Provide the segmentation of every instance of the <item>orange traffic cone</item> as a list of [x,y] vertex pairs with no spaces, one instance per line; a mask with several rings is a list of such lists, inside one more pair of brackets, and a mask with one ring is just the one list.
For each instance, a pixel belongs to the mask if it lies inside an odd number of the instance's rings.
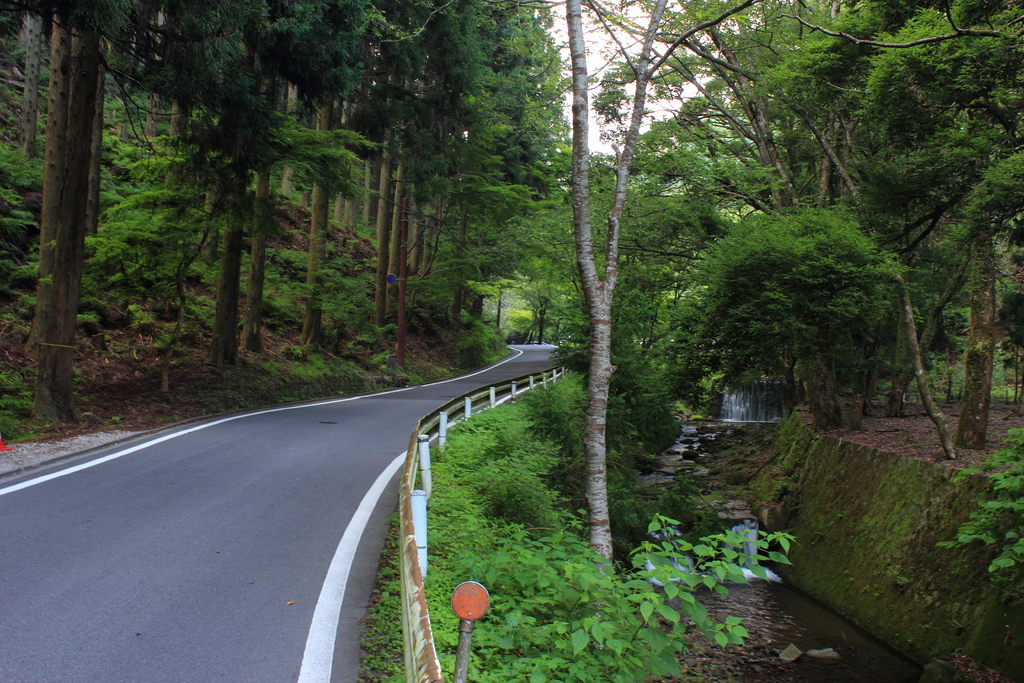
[[2,434],[0,434],[0,451],[11,450],[11,448],[5,445],[2,439]]

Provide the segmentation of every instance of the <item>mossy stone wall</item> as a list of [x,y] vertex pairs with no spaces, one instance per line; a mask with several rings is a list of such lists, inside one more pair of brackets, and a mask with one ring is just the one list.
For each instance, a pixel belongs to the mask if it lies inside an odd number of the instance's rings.
[[789,555],[794,565],[781,573],[788,582],[845,614],[898,649],[923,662],[952,653],[965,653],[1017,680],[1024,681],[1024,592],[1009,577],[992,576],[987,570],[992,554],[979,544],[957,549],[939,548],[937,542],[954,538],[988,484],[982,476],[956,481],[955,472],[946,467],[877,450],[810,432],[795,413],[781,425],[769,463],[754,483],[756,506],[763,524],[771,530],[787,529],[797,539]]

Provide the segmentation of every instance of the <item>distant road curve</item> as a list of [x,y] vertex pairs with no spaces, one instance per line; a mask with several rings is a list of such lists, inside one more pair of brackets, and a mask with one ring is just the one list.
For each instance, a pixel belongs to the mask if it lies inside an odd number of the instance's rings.
[[[305,680],[354,681],[358,673],[360,622],[370,595],[387,518],[396,506],[398,462],[416,420],[445,402],[485,384],[545,369],[552,346],[514,346],[514,357],[479,372],[444,382],[366,395],[265,409],[186,425],[18,476],[0,479],[0,682],[46,682],[297,681],[302,669]],[[324,624],[324,613],[337,615],[335,632]],[[321,600],[317,627],[313,613]]]

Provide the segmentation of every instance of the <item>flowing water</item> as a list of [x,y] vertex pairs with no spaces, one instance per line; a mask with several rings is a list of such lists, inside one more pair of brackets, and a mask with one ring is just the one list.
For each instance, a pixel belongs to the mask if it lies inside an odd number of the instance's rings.
[[[751,680],[801,681],[827,683],[890,683],[917,682],[921,674],[920,667],[869,633],[809,596],[779,581],[752,580],[749,585],[731,584],[726,597],[707,590],[699,594],[701,601],[719,622],[730,616],[742,617],[744,626],[752,636],[751,643],[778,653],[792,643],[803,652],[831,648],[840,655],[839,659],[814,658],[805,654],[790,665],[785,666],[783,678],[756,677]],[[785,386],[783,382],[758,382],[723,397],[723,417],[730,416],[734,422],[771,422],[780,419],[784,408]],[[680,440],[680,457],[693,458],[702,450],[700,441],[717,439],[718,433],[704,432],[684,423]],[[757,538],[757,523],[748,511],[733,510],[719,514],[733,516],[732,531],[753,540]],[[756,551],[748,541],[741,550],[748,556]]]
[[787,392],[786,382],[777,380],[764,380],[750,383],[722,394],[721,419],[725,422],[780,422],[785,415]]
[[729,585],[729,595],[723,596],[707,591],[700,596],[701,601],[716,618],[723,619],[727,616],[744,617],[743,625],[759,642],[780,651],[791,643],[801,650],[834,648],[841,659],[816,659],[803,654],[786,673],[789,680],[829,683],[897,683],[917,681],[921,674],[921,668],[859,627],[808,596],[782,583],[754,581],[748,585]]

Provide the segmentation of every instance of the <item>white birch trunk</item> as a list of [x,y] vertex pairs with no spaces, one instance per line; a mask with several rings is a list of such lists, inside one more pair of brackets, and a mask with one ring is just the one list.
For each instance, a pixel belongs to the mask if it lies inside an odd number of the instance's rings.
[[586,465],[586,494],[588,503],[590,547],[610,561],[613,552],[607,491],[606,436],[608,398],[611,378],[615,369],[611,362],[611,309],[617,276],[618,245],[621,215],[625,204],[628,177],[643,117],[648,85],[651,75],[651,58],[656,30],[660,23],[667,0],[658,0],[652,13],[640,56],[633,64],[635,89],[629,128],[616,164],[616,182],[613,203],[608,215],[607,237],[604,247],[604,273],[599,273],[594,251],[590,201],[588,136],[589,120],[588,69],[581,0],[567,0],[566,15],[572,71],[572,116],[573,138],[571,175],[571,188],[577,261],[590,321],[590,353],[587,406],[584,433]]

